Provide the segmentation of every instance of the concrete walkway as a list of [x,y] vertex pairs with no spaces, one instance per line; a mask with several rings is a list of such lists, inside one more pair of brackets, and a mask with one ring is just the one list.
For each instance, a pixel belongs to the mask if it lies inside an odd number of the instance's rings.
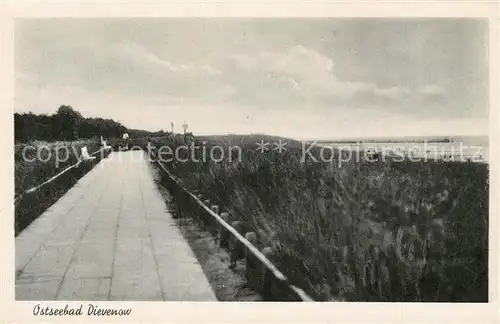
[[162,198],[155,185],[146,155],[141,151],[115,152],[102,161],[48,210],[37,219],[16,238],[16,300],[77,300],[94,301],[98,300],[173,301],[215,301],[216,297],[199,264],[168,211]]

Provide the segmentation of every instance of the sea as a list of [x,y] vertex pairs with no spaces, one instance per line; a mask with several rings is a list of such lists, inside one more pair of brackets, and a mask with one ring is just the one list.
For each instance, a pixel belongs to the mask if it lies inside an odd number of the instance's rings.
[[408,157],[420,159],[424,158],[428,160],[440,160],[466,162],[490,163],[490,154],[489,140],[487,136],[469,136],[467,137],[454,137],[443,139],[417,139],[413,138],[407,139],[403,138],[399,139],[381,140],[349,140],[327,141],[318,141],[318,145],[326,146],[344,150],[378,152],[388,156],[401,157]]

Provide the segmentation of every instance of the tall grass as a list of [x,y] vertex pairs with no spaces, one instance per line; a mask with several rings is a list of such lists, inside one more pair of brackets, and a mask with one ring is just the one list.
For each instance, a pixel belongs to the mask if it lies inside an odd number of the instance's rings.
[[[14,152],[15,197],[19,197],[15,203],[15,234],[17,235],[42,213],[54,203],[97,163],[108,154],[106,153],[97,155],[95,160],[84,163],[64,174],[52,182],[31,193],[24,193],[30,189],[36,187],[77,162],[81,156],[81,148],[86,145],[89,155],[99,150],[101,146],[98,140],[82,140],[70,142],[48,142],[36,141],[15,145]],[[63,149],[67,149],[68,155],[67,159]],[[57,157],[59,151],[59,160]]]
[[[189,189],[199,191],[243,221],[247,230],[257,231],[261,246],[272,246],[274,253],[272,259],[291,280],[319,300],[380,301],[488,301],[488,166],[483,164],[448,162],[425,162],[376,163],[365,161],[348,161],[340,167],[327,162],[301,161],[302,155],[299,143],[289,143],[285,152],[268,151],[263,153],[256,152],[255,138],[231,140],[199,138],[193,140],[200,146],[206,141],[207,152],[215,145],[223,146],[227,157],[230,144],[241,147],[241,153],[234,151],[233,161],[214,162],[209,159],[202,160],[202,150],[196,151],[194,161],[190,151],[180,150],[180,157],[188,160],[164,162],[165,166],[182,179],[184,185]],[[180,138],[157,138],[157,146],[168,146],[174,149],[183,143]],[[311,151],[315,156],[320,156],[317,148]]]

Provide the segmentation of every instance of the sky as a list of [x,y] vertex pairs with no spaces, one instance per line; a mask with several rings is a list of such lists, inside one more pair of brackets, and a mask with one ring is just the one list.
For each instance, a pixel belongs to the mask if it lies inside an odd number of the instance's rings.
[[219,18],[47,19],[17,19],[15,33],[15,108],[16,112],[54,113],[61,104],[70,105],[87,117],[113,118],[129,128],[170,131],[172,121],[177,133],[184,122],[193,134],[262,133],[305,139],[313,139],[453,135],[488,135],[488,26],[486,20],[444,19],[364,19],[285,18],[265,19]]

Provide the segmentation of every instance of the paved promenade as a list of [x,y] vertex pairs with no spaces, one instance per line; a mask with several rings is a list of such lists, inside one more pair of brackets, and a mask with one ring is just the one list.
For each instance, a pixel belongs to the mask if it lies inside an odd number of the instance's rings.
[[162,198],[155,185],[145,154],[141,151],[114,152],[106,159],[102,161],[84,177],[55,204],[37,219],[16,238],[16,300],[75,300],[94,301],[98,300],[171,301],[215,301],[216,297],[199,264],[168,211]]

